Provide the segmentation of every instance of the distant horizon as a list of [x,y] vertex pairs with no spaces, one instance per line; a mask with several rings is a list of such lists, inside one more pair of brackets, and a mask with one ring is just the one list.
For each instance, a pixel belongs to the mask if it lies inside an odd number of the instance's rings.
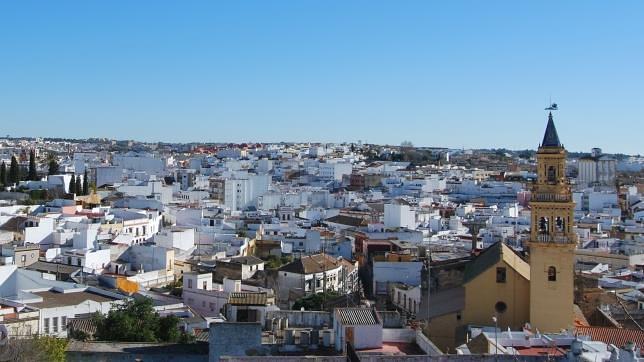
[[0,39],[3,49],[0,65],[0,134],[24,135],[37,134],[63,138],[88,138],[97,133],[111,139],[165,140],[179,143],[255,139],[267,143],[298,139],[334,143],[348,140],[395,145],[409,139],[415,145],[442,144],[455,149],[483,148],[536,149],[546,127],[547,113],[542,110],[552,101],[561,105],[554,118],[561,140],[568,149],[588,152],[596,146],[608,153],[643,154],[644,114],[644,20],[644,1],[627,0],[616,3],[597,1],[485,2],[462,0],[438,3],[416,0],[406,2],[354,1],[297,2],[292,0],[231,2],[157,0],[94,2],[72,0],[49,2],[26,0],[17,2],[0,2]]
[[[255,140],[237,141],[192,141],[184,142],[162,141],[148,141],[133,139],[117,139],[106,137],[90,137],[80,138],[68,137],[34,136],[20,136],[6,135],[0,137],[0,139],[9,139],[13,140],[24,139],[32,139],[41,138],[46,140],[51,139],[62,139],[76,141],[86,141],[94,139],[104,139],[112,141],[121,142],[129,141],[147,144],[179,144],[184,145],[188,144],[201,145],[224,144],[233,144],[235,145],[244,144],[304,144],[308,143],[313,144],[358,144],[357,141],[322,142],[314,141],[272,141],[268,142]],[[531,148],[486,147],[451,147],[436,145],[419,145],[413,144],[413,148],[436,148],[465,151],[470,150],[505,150],[513,152],[528,151],[536,152],[539,147]],[[602,149],[602,154],[615,155],[621,155],[638,157],[642,157],[642,154],[632,154],[621,152],[606,152]],[[401,147],[401,144],[396,144],[366,143],[363,140],[362,145],[372,145],[390,147]],[[591,149],[586,151],[572,150],[568,149],[564,143],[563,145],[568,153],[587,154],[591,154]]]

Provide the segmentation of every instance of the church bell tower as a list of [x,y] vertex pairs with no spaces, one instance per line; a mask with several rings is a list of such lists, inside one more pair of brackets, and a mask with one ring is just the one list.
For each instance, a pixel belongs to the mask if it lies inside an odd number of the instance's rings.
[[533,187],[531,199],[531,231],[529,244],[530,266],[530,322],[533,329],[537,329],[541,332],[559,332],[563,329],[569,329],[573,327],[574,281],[574,253],[577,242],[576,234],[572,230],[574,219],[574,205],[570,186],[565,176],[566,151],[560,142],[551,113],[549,113],[547,126],[543,140],[537,152],[537,180]]

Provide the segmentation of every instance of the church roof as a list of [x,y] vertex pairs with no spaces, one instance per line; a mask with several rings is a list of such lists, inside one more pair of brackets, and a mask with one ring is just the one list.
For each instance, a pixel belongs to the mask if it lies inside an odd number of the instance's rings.
[[546,129],[543,140],[541,146],[544,147],[561,147],[561,145],[556,129],[553,119],[552,113],[550,112],[548,117],[548,121]]
[[530,281],[530,267],[513,249],[501,242],[497,242],[486,249],[473,260],[467,264],[464,273],[463,282],[464,284],[474,279],[487,270],[503,260],[506,264],[524,278]]

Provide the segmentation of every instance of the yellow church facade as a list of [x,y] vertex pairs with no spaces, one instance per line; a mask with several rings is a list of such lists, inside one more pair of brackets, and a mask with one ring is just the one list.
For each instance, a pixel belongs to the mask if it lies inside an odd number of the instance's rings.
[[431,310],[434,303],[452,303],[453,308],[445,308],[445,312],[435,313],[429,312],[428,335],[437,346],[445,351],[451,351],[467,339],[467,326],[495,326],[494,318],[499,329],[520,330],[529,324],[533,332],[556,332],[572,328],[574,316],[573,279],[574,252],[576,245],[576,237],[572,230],[574,205],[570,187],[565,176],[566,152],[560,142],[550,113],[543,141],[537,153],[537,180],[533,186],[531,204],[531,231],[528,245],[529,263],[512,249],[503,243],[494,244],[468,263],[464,273],[462,287],[444,293],[453,297],[446,297],[440,292],[429,300]]

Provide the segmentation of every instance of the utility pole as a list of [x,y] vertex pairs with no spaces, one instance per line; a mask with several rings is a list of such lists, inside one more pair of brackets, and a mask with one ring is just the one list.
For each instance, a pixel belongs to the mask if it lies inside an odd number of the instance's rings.
[[492,318],[495,324],[495,360],[497,360],[498,350],[498,319],[496,313]]

